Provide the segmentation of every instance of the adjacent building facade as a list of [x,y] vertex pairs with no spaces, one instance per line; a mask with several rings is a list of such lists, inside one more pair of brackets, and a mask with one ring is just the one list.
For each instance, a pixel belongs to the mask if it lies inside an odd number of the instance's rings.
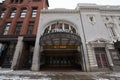
[[47,0],[5,0],[4,2],[0,4],[0,67],[4,68],[21,69],[30,69],[31,67],[32,62],[33,50],[35,42],[36,35],[37,31],[40,14],[41,9],[47,9],[49,4]]
[[120,14],[119,6],[101,6],[93,4],[78,4],[76,8],[77,9],[46,9],[49,5],[47,0],[6,0],[5,2],[0,5],[0,35],[0,65],[2,68],[21,69],[25,69],[37,71],[46,70],[68,70],[91,71],[100,71],[119,70],[120,64],[120,41],[120,17],[119,12]]

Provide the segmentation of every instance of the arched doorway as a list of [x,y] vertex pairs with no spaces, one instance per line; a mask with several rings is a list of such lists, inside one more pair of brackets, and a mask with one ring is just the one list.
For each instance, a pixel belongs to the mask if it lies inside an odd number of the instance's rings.
[[55,22],[57,23],[54,23],[50,25],[44,30],[44,34],[41,36],[40,41],[40,46],[42,49],[40,57],[41,57],[40,60],[40,64],[41,62],[40,66],[41,70],[82,70],[82,55],[80,50],[79,50],[81,46],[81,39],[79,35],[78,36],[77,31],[74,27],[74,26],[67,23],[59,22]]

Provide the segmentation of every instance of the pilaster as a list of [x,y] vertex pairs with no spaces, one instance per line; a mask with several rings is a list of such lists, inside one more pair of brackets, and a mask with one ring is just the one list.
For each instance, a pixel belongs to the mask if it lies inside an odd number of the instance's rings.
[[23,37],[21,35],[19,38],[18,36],[18,41],[16,47],[13,59],[11,67],[11,69],[16,69],[18,65],[20,57],[22,52],[23,44]]

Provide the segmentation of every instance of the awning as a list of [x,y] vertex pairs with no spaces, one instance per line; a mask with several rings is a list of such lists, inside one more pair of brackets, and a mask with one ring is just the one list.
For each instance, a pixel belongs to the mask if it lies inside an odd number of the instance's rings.
[[40,46],[63,46],[61,47],[66,46],[77,46],[81,45],[81,39],[79,35],[73,33],[61,32],[56,32],[52,33],[44,34],[45,35],[41,36],[40,41]]

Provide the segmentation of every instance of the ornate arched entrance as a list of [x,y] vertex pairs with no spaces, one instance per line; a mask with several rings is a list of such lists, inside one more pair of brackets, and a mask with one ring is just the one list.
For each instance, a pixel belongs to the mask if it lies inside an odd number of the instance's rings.
[[40,67],[42,71],[42,69],[44,70],[48,70],[46,69],[52,70],[53,68],[53,70],[57,69],[61,70],[62,69],[68,70],[69,69],[77,69],[82,70],[82,55],[80,50],[81,44],[81,39],[79,35],[77,34],[77,30],[76,30],[73,25],[72,27],[70,24],[59,22],[55,22],[57,23],[54,23],[50,25],[44,30],[44,34],[42,35],[40,39],[40,43],[42,50],[40,57],[41,57],[40,60],[40,64],[41,62]]

